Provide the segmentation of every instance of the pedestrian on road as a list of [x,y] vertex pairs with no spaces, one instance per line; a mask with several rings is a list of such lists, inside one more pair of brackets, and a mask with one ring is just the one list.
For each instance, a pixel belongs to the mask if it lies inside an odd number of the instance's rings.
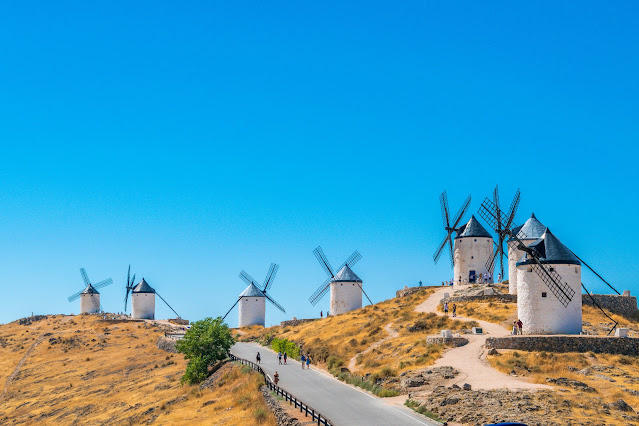
[[311,361],[309,356],[307,354],[306,359],[306,364],[307,370],[310,369],[310,365]]
[[522,332],[523,324],[522,322],[519,318],[517,321],[517,324],[519,335],[523,335],[523,330]]
[[283,356],[284,358],[284,363],[286,366],[287,362],[287,353],[285,352]]
[[455,317],[456,317],[456,308],[457,310],[456,304],[453,304],[452,309],[452,316]]
[[281,350],[278,354],[278,359],[280,366],[282,363],[282,354]]
[[274,376],[273,375],[275,385],[277,385],[279,381],[279,375],[277,371],[275,371]]
[[445,315],[448,315],[448,304],[446,301],[444,304],[444,311]]
[[301,357],[301,361],[302,369],[304,369],[305,361],[305,357],[302,353]]
[[257,364],[260,364],[261,357],[259,352],[257,352],[256,359]]

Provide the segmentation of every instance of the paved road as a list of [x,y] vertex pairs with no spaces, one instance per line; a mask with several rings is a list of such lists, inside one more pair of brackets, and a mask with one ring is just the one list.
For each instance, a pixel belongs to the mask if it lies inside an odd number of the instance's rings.
[[439,424],[424,417],[403,406],[395,406],[387,404],[382,398],[378,398],[343,383],[332,377],[318,371],[302,369],[299,362],[289,359],[287,365],[278,365],[277,355],[268,349],[254,343],[236,343],[231,350],[234,355],[255,362],[255,355],[259,351],[262,359],[261,366],[271,378],[276,369],[280,378],[279,385],[289,392],[325,415],[338,426],[345,425],[427,425],[431,426]]

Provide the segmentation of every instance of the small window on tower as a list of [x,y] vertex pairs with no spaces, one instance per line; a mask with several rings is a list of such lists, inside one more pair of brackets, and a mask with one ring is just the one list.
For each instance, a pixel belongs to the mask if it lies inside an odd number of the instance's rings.
[[553,269],[555,268],[551,267],[549,268],[550,272],[553,272],[555,270]]
[[579,268],[575,267],[575,273],[578,273],[578,269]]
[[532,272],[532,267],[529,267],[527,271],[530,272]]
[[474,256],[471,256],[471,259],[474,259]]
[[542,292],[542,298],[546,298],[547,296],[547,292]]
[[477,240],[478,239],[474,239],[475,243]]

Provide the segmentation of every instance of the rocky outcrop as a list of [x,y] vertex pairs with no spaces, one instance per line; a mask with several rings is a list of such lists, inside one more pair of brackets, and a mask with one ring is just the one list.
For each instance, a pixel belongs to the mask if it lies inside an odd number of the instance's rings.
[[433,288],[440,288],[440,286],[419,286],[417,287],[408,287],[403,289],[396,292],[396,297],[406,297],[424,290],[426,289]]
[[520,336],[498,337],[490,337],[486,339],[486,348],[505,349],[512,349],[525,351],[568,352],[590,352],[637,356],[636,355],[639,351],[639,338],[627,338],[600,336],[581,336],[554,335],[550,336]]
[[305,323],[318,320],[318,318],[311,318],[309,319],[298,319],[283,321],[279,325],[283,327],[290,326],[296,326]]
[[590,392],[595,392],[596,390],[585,383],[575,380],[570,379],[563,377],[558,378],[546,378],[546,382],[556,384],[561,386],[570,387],[581,391]]
[[176,340],[161,336],[157,339],[156,345],[158,348],[167,352],[173,353],[177,353],[178,352],[176,348]]
[[280,405],[277,400],[269,391],[268,386],[262,386],[261,391],[267,406],[273,413],[279,426],[300,426],[301,424],[299,421],[289,415]]
[[449,366],[443,366],[441,367],[437,367],[405,372],[401,373],[399,385],[401,390],[409,392],[414,391],[425,391],[433,389],[456,377],[460,372]]

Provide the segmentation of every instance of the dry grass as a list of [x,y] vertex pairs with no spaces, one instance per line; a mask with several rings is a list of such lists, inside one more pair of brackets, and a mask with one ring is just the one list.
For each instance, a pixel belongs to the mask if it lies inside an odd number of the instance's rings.
[[[0,377],[0,385],[4,389],[6,380],[15,370],[20,361],[40,336],[40,342],[24,360],[14,380],[7,386],[4,398],[0,403],[0,423],[46,423],[50,424],[93,423],[133,424],[154,421],[160,424],[186,423],[193,424],[210,424],[224,421],[231,424],[255,423],[254,406],[262,398],[256,388],[260,375],[236,375],[229,378],[224,387],[212,390],[180,385],[180,378],[184,371],[186,364],[181,355],[168,353],[158,349],[155,344],[162,331],[160,327],[138,322],[107,323],[94,316],[67,317],[59,315],[25,326],[13,323],[0,326]],[[230,395],[245,395],[252,401],[251,405],[235,403]],[[264,424],[276,424],[268,411]]]
[[[507,329],[511,329],[513,321],[517,319],[517,304],[495,300],[496,301],[481,302],[477,301],[456,303],[457,307],[457,314],[463,316],[502,325]],[[438,310],[443,313],[443,305],[439,304]],[[452,304],[449,304],[449,309],[452,313]]]
[[[517,375],[530,377],[536,383],[546,383],[546,378],[557,378],[562,377],[583,382],[595,389],[597,392],[585,392],[561,386],[555,386],[560,392],[557,397],[569,402],[566,406],[573,407],[564,412],[565,419],[576,423],[590,421],[594,418],[600,419],[602,424],[629,424],[621,419],[621,412],[610,409],[607,415],[602,404],[610,404],[621,398],[636,410],[639,409],[639,396],[635,396],[623,389],[639,391],[639,357],[588,353],[559,353],[508,351],[500,350],[500,355],[489,356],[488,360],[493,367],[505,373],[510,373],[514,370]],[[588,375],[578,374],[574,369],[582,369],[594,366],[602,371],[593,371]]]

